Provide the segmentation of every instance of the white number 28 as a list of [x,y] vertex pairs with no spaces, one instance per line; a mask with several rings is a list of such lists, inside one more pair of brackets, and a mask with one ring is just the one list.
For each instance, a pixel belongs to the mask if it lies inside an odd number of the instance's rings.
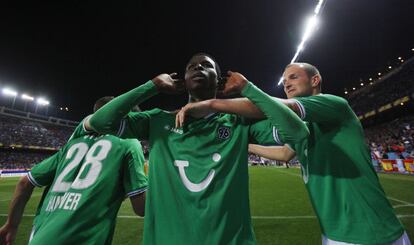
[[[90,187],[96,180],[99,175],[102,168],[102,162],[107,156],[112,146],[111,142],[107,140],[100,140],[92,145],[90,150],[87,144],[82,142],[75,144],[71,146],[66,155],[66,159],[71,159],[73,156],[73,160],[67,164],[67,165],[57,178],[52,188],[52,192],[66,192],[71,188],[81,190]],[[68,174],[83,161],[81,168],[73,182],[68,182],[64,181],[65,176]],[[91,165],[87,173],[83,173],[88,165]],[[100,147],[99,151],[96,153],[97,147]],[[81,176],[85,176],[82,179]]]

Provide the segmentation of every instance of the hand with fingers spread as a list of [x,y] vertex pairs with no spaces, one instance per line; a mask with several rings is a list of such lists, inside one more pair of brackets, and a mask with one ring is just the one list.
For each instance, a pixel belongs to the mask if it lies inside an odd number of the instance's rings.
[[178,75],[176,74],[178,73],[174,73],[170,74],[161,74],[156,77],[152,79],[153,82],[156,86],[159,92],[165,93],[168,94],[177,94],[181,93],[185,91],[185,87],[184,82],[182,79],[173,78]]
[[185,106],[177,113],[176,118],[176,128],[178,128],[183,127],[186,119],[189,116],[196,118],[201,118],[206,116],[214,112],[214,111],[211,106],[212,100],[205,100],[205,101],[190,103]]
[[223,83],[225,84],[218,84],[221,89],[220,93],[224,95],[227,95],[240,94],[241,92],[248,82],[248,80],[241,74],[237,72],[228,71],[227,76],[228,74],[227,80]]
[[0,228],[0,245],[9,245],[13,244],[16,237],[17,230],[18,229],[7,224],[6,224]]

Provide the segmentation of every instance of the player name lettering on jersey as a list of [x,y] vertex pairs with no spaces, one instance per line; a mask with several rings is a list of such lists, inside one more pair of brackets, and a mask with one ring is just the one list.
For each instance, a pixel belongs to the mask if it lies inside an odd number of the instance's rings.
[[78,193],[67,192],[62,196],[53,196],[49,201],[48,205],[46,209],[47,212],[52,212],[56,210],[56,209],[71,210],[76,210],[77,207],[80,200],[82,196],[82,194]]

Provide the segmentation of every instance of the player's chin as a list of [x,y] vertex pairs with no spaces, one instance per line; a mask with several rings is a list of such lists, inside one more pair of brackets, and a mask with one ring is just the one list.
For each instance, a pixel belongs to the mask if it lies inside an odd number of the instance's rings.
[[302,97],[306,96],[305,93],[301,93],[301,92],[297,90],[293,90],[295,91],[292,91],[288,93],[287,94],[287,98],[289,99],[297,97]]

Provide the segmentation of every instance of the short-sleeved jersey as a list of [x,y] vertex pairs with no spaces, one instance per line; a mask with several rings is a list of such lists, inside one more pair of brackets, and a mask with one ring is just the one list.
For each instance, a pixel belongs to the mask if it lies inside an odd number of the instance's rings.
[[297,155],[302,165],[302,175],[310,196],[312,204],[319,219],[322,231],[329,239],[351,243],[364,244],[384,244],[397,239],[402,235],[403,229],[383,191],[376,174],[371,164],[369,150],[365,142],[362,126],[345,99],[333,95],[321,94],[315,96],[295,98],[300,111],[301,118],[306,122],[310,132],[310,136],[302,142],[294,146]]
[[251,224],[249,204],[247,151],[249,141],[265,144],[275,144],[272,127],[268,121],[262,121],[254,123],[249,122],[238,116],[226,114],[213,114],[205,118],[189,121],[184,128],[175,128],[175,114],[163,111],[159,109],[149,111],[129,114],[121,123],[121,129],[122,137],[144,139],[149,140],[150,147],[149,164],[149,188],[146,198],[146,211],[144,225],[144,243],[149,245],[166,244],[254,244],[255,240]]
[[[42,217],[43,217],[42,213],[42,209],[43,203],[49,191],[50,185],[49,186],[45,186],[35,214],[35,218],[33,222],[32,236],[35,231],[36,227],[39,227],[39,225],[42,221]],[[86,130],[84,126],[84,122],[89,116],[82,120],[77,126],[68,140],[68,142],[72,140],[73,139],[93,133],[94,132]],[[55,161],[55,157],[49,157],[42,162],[46,165],[50,163],[44,163],[47,161]]]
[[135,139],[124,140],[110,135],[86,135],[71,140],[56,154],[35,166],[27,175],[34,186],[48,186],[49,189],[38,212],[43,216],[35,221],[35,232],[30,244],[49,244],[53,238],[53,243],[60,244],[111,244],[116,215],[124,198],[140,194],[146,190],[148,184],[147,179],[143,171],[144,158],[140,143]]

